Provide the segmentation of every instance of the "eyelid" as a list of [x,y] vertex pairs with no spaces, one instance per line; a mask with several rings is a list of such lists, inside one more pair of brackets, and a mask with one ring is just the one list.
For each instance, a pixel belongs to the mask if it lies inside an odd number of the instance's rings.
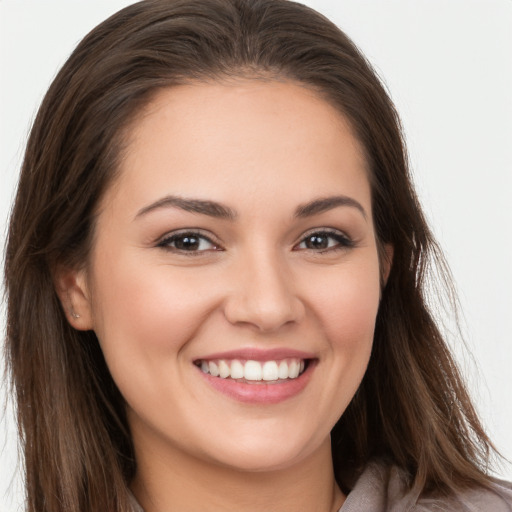
[[[207,252],[218,251],[224,251],[222,244],[218,242],[216,237],[211,233],[200,228],[183,228],[164,234],[155,241],[155,246],[172,252],[189,256],[200,255]],[[317,227],[309,230],[302,234],[300,238],[293,246],[293,250],[307,250],[319,253],[351,248],[355,246],[355,241],[343,231],[339,229],[327,227]],[[186,250],[177,248],[170,245],[173,241],[185,235],[190,235],[205,240],[213,246],[212,248],[199,250]],[[319,249],[305,248],[301,249],[298,247],[308,239],[311,235],[323,235],[335,239],[337,242],[335,246]]]
[[[206,252],[224,250],[222,246],[212,234],[200,228],[184,228],[169,232],[158,238],[155,242],[155,246],[166,250],[181,254],[184,254],[188,256],[200,255]],[[183,250],[167,245],[184,235],[192,235],[196,237],[208,241],[214,248],[204,250],[194,251],[189,251]]]
[[[355,247],[355,241],[345,232],[339,229],[327,227],[320,227],[311,229],[302,234],[298,242],[293,247],[294,250],[308,250],[320,253]],[[339,240],[337,245],[323,249],[311,249],[307,248],[303,249],[298,249],[298,246],[304,242],[309,237],[316,234],[326,235]]]

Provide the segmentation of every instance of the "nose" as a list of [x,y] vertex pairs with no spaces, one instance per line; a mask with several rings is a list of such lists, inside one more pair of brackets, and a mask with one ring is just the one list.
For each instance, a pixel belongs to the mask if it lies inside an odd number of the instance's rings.
[[229,295],[226,300],[224,309],[227,320],[234,325],[244,325],[251,326],[260,332],[269,333],[275,332],[284,326],[300,322],[305,313],[304,304],[297,294],[293,277],[290,271],[277,255],[262,251],[258,254],[248,255],[241,257],[232,276],[232,284]]

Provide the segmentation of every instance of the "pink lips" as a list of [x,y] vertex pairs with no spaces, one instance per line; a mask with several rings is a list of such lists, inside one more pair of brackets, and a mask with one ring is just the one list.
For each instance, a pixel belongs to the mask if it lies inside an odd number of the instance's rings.
[[279,348],[267,350],[249,348],[209,354],[196,360],[196,362],[218,360],[260,361],[260,362],[289,359],[299,359],[308,361],[306,368],[297,378],[280,380],[268,382],[264,381],[250,382],[228,378],[215,377],[198,369],[199,374],[204,378],[207,384],[223,394],[233,399],[244,403],[263,404],[275,404],[291,398],[297,395],[305,388],[309,381],[316,365],[317,359],[314,354],[300,351]]

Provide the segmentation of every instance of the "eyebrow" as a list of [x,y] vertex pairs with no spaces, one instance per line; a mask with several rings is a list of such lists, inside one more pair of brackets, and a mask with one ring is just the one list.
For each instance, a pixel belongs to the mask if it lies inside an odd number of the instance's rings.
[[236,212],[230,208],[217,202],[206,200],[185,198],[171,195],[172,196],[167,196],[139,210],[135,217],[136,219],[158,209],[172,207],[181,209],[190,212],[228,220],[234,220],[237,216]]
[[364,218],[367,219],[367,213],[361,204],[351,197],[340,195],[335,196],[331,196],[314,200],[299,206],[296,210],[295,217],[301,218],[310,217],[341,206],[346,206],[355,208],[360,211]]
[[[190,212],[209,216],[222,219],[235,220],[238,216],[237,212],[227,206],[217,202],[208,200],[185,198],[178,196],[169,195],[139,210],[134,219],[136,219],[158,209],[167,208],[178,208]],[[340,195],[316,199],[310,202],[298,206],[294,214],[295,218],[304,218],[313,216],[338,207],[344,206],[353,207],[360,211],[364,218],[367,219],[366,211],[360,203],[351,197]]]

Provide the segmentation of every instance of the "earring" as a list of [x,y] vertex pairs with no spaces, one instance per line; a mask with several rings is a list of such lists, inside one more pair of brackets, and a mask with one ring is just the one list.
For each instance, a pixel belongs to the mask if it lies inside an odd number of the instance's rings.
[[71,315],[74,319],[76,319],[80,318],[80,316],[79,314],[75,312],[69,291],[67,296],[69,307],[69,311]]

